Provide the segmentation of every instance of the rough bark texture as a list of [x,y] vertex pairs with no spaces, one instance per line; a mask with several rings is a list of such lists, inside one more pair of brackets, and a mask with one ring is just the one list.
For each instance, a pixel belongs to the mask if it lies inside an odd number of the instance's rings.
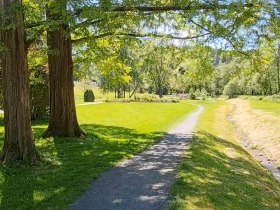
[[[3,96],[3,84],[2,86],[3,78],[3,73],[1,59],[1,55],[0,58],[0,109],[4,110],[3,109],[3,103],[4,105]],[[0,37],[0,41],[1,43],[1,39]]]
[[39,159],[32,136],[29,99],[27,56],[24,43],[24,29],[23,16],[21,11],[13,12],[8,12],[10,7],[16,4],[21,4],[21,0],[0,0],[0,8],[4,9],[5,13],[5,19],[1,19],[2,26],[8,26],[12,23],[15,27],[1,31],[1,40],[4,46],[4,50],[1,55],[3,78],[4,107],[5,115],[4,117],[5,135],[3,150],[0,157],[1,163],[8,164],[18,161],[24,160],[31,164],[35,163]]
[[279,43],[277,47],[278,47],[276,55],[276,65],[277,75],[277,79],[278,93],[280,93],[280,44]]
[[[57,136],[58,137],[80,137],[84,135],[83,131],[80,128],[77,119],[74,98],[73,68],[71,39],[67,35],[67,25],[59,25],[53,30],[48,30],[47,35],[47,41],[50,51],[48,55],[49,78],[50,94],[50,113],[49,126],[43,135],[43,137]],[[53,14],[49,8],[47,14],[48,19],[53,20],[59,16],[57,14]]]

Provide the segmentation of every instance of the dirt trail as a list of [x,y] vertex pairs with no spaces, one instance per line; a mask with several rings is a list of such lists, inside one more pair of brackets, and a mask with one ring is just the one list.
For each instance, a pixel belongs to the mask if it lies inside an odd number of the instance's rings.
[[196,124],[199,116],[203,109],[203,107],[199,106],[198,110],[187,117],[185,121],[170,131],[161,142],[151,147],[146,151],[122,163],[118,166],[104,173],[95,181],[93,183],[89,190],[76,201],[70,208],[72,210],[109,210],[114,209],[129,210],[133,209],[158,210],[164,209],[167,205],[170,187],[175,178],[175,169],[182,159],[192,135],[191,131]]
[[227,101],[231,106],[231,112],[229,118],[233,122],[235,126],[238,131],[242,136],[242,140],[241,142],[246,149],[258,160],[259,160],[261,164],[272,172],[276,179],[280,182],[280,170],[276,168],[280,166],[280,119],[274,116],[269,113],[259,110],[255,110],[250,107],[250,102],[246,100],[238,99],[232,99]]

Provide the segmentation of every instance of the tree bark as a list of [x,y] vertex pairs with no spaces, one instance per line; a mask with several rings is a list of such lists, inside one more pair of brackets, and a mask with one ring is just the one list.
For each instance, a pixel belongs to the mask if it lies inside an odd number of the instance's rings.
[[[50,116],[48,129],[44,132],[43,137],[57,136],[58,137],[80,137],[84,136],[84,132],[81,129],[78,123],[77,118],[74,97],[73,67],[72,52],[72,47],[70,35],[68,31],[68,25],[61,24],[52,29],[47,31],[47,43],[49,48],[48,59],[49,74],[50,98]],[[56,13],[52,13],[52,9],[47,9],[47,18],[50,20],[54,20],[58,19],[62,16]],[[65,5],[60,9],[66,9],[66,5]],[[57,11],[63,11],[61,10],[54,10]]]
[[163,96],[163,89],[160,83],[158,89],[159,98],[162,98]]
[[[0,8],[4,10],[4,14],[1,18],[1,24],[5,29],[1,33],[1,40],[4,46],[4,50],[1,54],[3,81],[4,109],[5,113],[4,116],[5,136],[3,149],[0,158],[1,162],[5,164],[13,163],[19,161],[26,161],[30,164],[36,163],[39,159],[38,153],[36,151],[32,135],[30,111],[29,98],[28,76],[27,57],[24,40],[24,26],[23,15],[21,11],[13,12],[9,8],[22,4],[22,0],[0,0]],[[12,23],[15,27],[9,27]]]
[[277,47],[276,59],[276,63],[277,79],[277,92],[280,93],[280,45],[279,43]]

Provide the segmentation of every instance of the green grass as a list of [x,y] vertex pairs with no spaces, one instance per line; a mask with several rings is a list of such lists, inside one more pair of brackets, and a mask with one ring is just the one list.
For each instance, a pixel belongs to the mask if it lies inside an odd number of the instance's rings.
[[169,209],[227,209],[231,210],[252,209],[270,209],[280,209],[280,186],[269,173],[264,170],[245,150],[241,148],[237,142],[239,137],[234,133],[232,125],[227,122],[226,117],[228,112],[228,108],[224,101],[219,101],[215,102],[204,102],[205,110],[201,117],[197,126],[197,132],[191,143],[190,148],[187,153],[183,162],[178,169],[177,180],[172,189],[173,198]]
[[[161,138],[164,133],[184,116],[195,109],[195,107],[185,102],[176,104],[150,104],[146,103],[108,104],[92,105],[77,107],[79,121],[83,129],[88,134],[86,138],[82,140],[67,138],[69,139],[61,139],[57,138],[44,140],[39,138],[42,132],[46,128],[45,124],[33,126],[34,133],[38,150],[42,157],[43,161],[38,165],[34,167],[21,166],[17,167],[10,167],[0,166],[0,209],[6,210],[27,209],[50,209],[59,210],[64,209],[76,199],[82,192],[86,190],[91,183],[100,173],[113,166],[118,162],[133,155],[143,150],[153,143]],[[1,147],[3,142],[3,129],[1,126]]]
[[280,117],[280,103],[274,102],[265,101],[257,100],[250,100],[251,107],[255,109],[259,109],[270,113],[278,117]]
[[[74,90],[75,100],[76,105],[79,104],[83,104],[84,102],[84,89],[85,89],[89,88],[93,90],[95,97],[95,101],[101,101],[107,99],[111,99],[111,100],[115,98],[115,96],[113,92],[105,92],[105,93],[97,87],[95,86],[84,86],[82,82],[75,82]],[[128,96],[128,93],[125,94]]]

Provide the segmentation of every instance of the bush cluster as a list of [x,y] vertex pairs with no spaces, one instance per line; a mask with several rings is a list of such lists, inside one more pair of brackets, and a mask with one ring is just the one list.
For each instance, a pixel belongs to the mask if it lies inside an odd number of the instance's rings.
[[175,97],[169,97],[159,98],[159,97],[155,95],[151,95],[145,94],[143,95],[135,96],[133,100],[132,98],[126,99],[125,99],[108,100],[108,99],[104,101],[107,102],[124,102],[122,103],[129,102],[141,102],[158,103],[178,103],[179,101],[179,99]]
[[87,89],[86,91],[85,89],[84,96],[84,102],[94,102],[95,98],[93,91],[91,89]]
[[204,88],[200,89],[202,90],[198,89],[197,88],[194,92],[194,89],[191,88],[189,91],[189,99],[192,100],[197,100],[195,99],[201,100],[205,100],[208,96],[209,95],[206,89]]

